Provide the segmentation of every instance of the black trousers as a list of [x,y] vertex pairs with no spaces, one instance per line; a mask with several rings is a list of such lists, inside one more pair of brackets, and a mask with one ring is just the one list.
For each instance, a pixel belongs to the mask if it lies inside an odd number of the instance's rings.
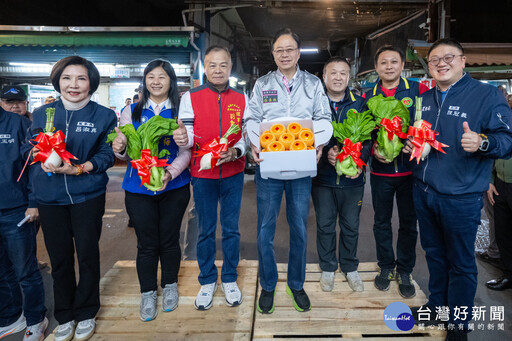
[[188,185],[154,196],[125,192],[125,203],[127,211],[132,221],[137,237],[137,256],[136,263],[141,292],[157,290],[157,280],[158,262],[161,262],[161,287],[177,282],[181,256],[181,249],[179,243],[181,223],[190,198],[190,186]]
[[[39,204],[38,208],[46,247],[51,261],[52,271],[55,307],[54,316],[60,325],[72,320],[81,321],[95,317],[100,307],[99,285],[100,275],[99,241],[102,227],[102,219],[105,209],[105,194],[78,204],[60,206]],[[76,281],[74,261],[76,249],[79,272],[78,284]]]
[[497,178],[495,179],[495,186],[499,195],[494,196],[495,202],[494,207],[495,233],[496,239],[500,253],[503,267],[503,273],[507,278],[512,279],[512,219],[512,183],[506,183]]

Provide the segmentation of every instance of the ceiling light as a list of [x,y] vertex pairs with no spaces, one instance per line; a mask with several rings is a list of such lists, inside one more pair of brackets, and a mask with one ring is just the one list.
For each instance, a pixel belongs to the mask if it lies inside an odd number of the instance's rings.
[[318,48],[301,48],[300,51],[302,53],[318,53]]

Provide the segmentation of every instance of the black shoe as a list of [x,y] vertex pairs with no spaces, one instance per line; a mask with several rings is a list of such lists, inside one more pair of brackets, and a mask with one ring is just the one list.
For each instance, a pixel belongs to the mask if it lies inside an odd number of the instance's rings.
[[487,282],[486,281],[486,286],[490,289],[498,291],[500,291],[512,288],[512,280],[509,278],[504,276],[502,277],[497,279],[493,279]]
[[375,287],[379,290],[384,291],[390,290],[389,289],[390,285],[390,281],[395,279],[394,269],[388,269],[382,268],[384,269],[380,269],[379,274],[375,277],[374,282]]
[[431,306],[428,303],[419,307],[411,307],[412,314],[416,325],[422,324],[425,326],[437,326],[442,324],[446,325],[446,323],[435,318],[437,314],[435,307]]
[[405,298],[411,298],[415,296],[416,294],[415,288],[412,282],[412,275],[408,273],[399,273],[396,275],[396,279],[398,283],[400,295]]
[[489,256],[487,251],[483,251],[485,252],[476,252],[476,255],[483,261],[496,266],[500,266],[501,260],[501,258],[491,257]]
[[467,333],[466,331],[448,330],[446,336],[446,341],[467,341],[468,339]]
[[311,308],[311,304],[308,296],[304,290],[305,289],[297,290],[291,289],[287,284],[286,290],[287,294],[292,298],[295,309],[300,312],[304,312],[310,310]]
[[275,307],[274,303],[275,289],[272,291],[266,291],[262,289],[260,297],[257,304],[257,310],[261,313],[265,314],[269,314],[273,313]]

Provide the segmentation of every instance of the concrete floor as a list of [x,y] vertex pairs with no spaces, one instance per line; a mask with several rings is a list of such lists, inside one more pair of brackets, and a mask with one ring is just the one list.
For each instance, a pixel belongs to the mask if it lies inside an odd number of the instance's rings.
[[[115,167],[109,170],[110,181],[108,185],[106,211],[104,218],[104,227],[100,243],[101,257],[101,272],[102,276],[111,268],[116,261],[135,259],[136,253],[136,238],[133,229],[127,227],[128,218],[124,206],[124,193],[121,187],[125,167]],[[476,330],[470,334],[469,340],[512,340],[512,290],[501,292],[496,292],[489,290],[485,287],[485,282],[500,275],[500,271],[489,264],[477,261],[479,273],[478,282],[478,288],[475,300],[475,305],[486,307],[485,330]],[[256,192],[253,176],[246,174],[240,221],[241,244],[240,248],[241,258],[246,259],[257,259],[256,232]],[[358,255],[361,262],[372,262],[376,261],[375,243],[372,230],[373,220],[373,211],[371,203],[371,195],[368,181],[366,186],[361,215]],[[275,236],[275,249],[277,262],[287,262],[289,237],[285,214],[285,206],[283,202]],[[425,255],[418,241],[417,246],[417,261],[413,276],[423,291],[428,295],[428,271],[425,259]],[[308,263],[317,263],[315,213],[311,202],[310,214],[308,225],[308,246],[307,259]],[[47,334],[57,326],[57,322],[53,317],[53,304],[52,281],[49,267],[42,270],[46,293],[46,304],[50,323]],[[490,306],[505,306],[505,331],[488,330]],[[38,258],[42,261],[49,262],[41,231],[38,236]],[[217,233],[217,258],[221,260],[220,233]],[[3,339],[9,341],[22,340],[23,333]],[[393,218],[393,225],[396,241],[397,215],[395,211]],[[185,215],[181,234],[183,238],[187,215]]]

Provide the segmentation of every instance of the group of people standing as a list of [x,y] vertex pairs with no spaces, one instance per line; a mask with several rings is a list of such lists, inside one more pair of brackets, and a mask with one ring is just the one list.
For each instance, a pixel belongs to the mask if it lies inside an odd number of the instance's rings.
[[[219,275],[215,265],[217,216],[219,204],[223,255],[221,286],[227,306],[240,306],[244,298],[236,283],[240,240],[239,221],[243,185],[244,155],[250,151],[256,163],[265,162],[258,146],[251,144],[245,135],[246,122],[258,123],[283,117],[342,122],[350,111],[364,112],[368,99],[379,94],[406,102],[413,123],[416,97],[423,97],[422,116],[448,147],[445,155],[434,150],[419,165],[408,160],[413,147],[409,140],[397,158],[390,163],[379,154],[375,141],[364,142],[360,158],[370,164],[370,177],[375,218],[373,228],[380,271],[373,281],[377,290],[389,290],[391,280],[397,280],[400,294],[405,298],[416,296],[412,279],[419,222],[421,244],[425,251],[430,274],[429,299],[423,308],[472,306],[476,288],[476,266],[473,248],[482,205],[482,194],[488,189],[493,159],[512,156],[512,131],[510,127],[510,109],[495,87],[473,80],[464,70],[465,58],[462,46],[452,38],[435,41],[428,53],[429,70],[438,85],[430,90],[400,76],[406,60],[401,49],[385,45],[374,55],[379,84],[361,97],[349,90],[350,61],[335,56],[324,64],[323,81],[298,67],[301,40],[289,28],[277,31],[271,46],[277,69],[256,80],[250,99],[228,83],[232,65],[230,51],[221,45],[207,48],[204,59],[206,83],[179,97],[176,74],[168,61],[157,59],[145,66],[140,100],[123,108],[119,125],[133,124],[136,130],[155,115],[178,120],[179,128],[159,140],[159,150],[166,150],[168,160],[161,189],[152,191],[141,185],[137,170],[128,162],[123,184],[126,208],[137,236],[136,267],[141,290],[140,319],[147,322],[157,318],[158,263],[161,267],[162,311],[174,311],[179,304],[178,275],[181,257],[179,241],[181,223],[190,198],[192,188],[199,229],[197,248],[200,288],[195,301],[196,310],[211,309]],[[41,340],[48,323],[41,277],[37,267],[33,221],[39,216],[52,267],[57,341],[86,340],[93,335],[99,306],[99,241],[105,207],[106,170],[114,164],[115,156],[128,161],[128,139],[117,126],[114,112],[89,100],[99,84],[99,72],[91,61],[75,56],[57,61],[49,77],[61,98],[34,111],[32,123],[17,115],[0,110],[0,134],[9,138],[0,141],[2,184],[9,194],[0,199],[0,337],[22,330],[28,325],[25,340]],[[364,166],[355,176],[338,178],[334,167],[340,147],[333,138],[324,146],[317,146],[318,176],[287,180],[262,178],[258,166],[255,176],[257,192],[257,241],[261,290],[256,307],[261,314],[273,313],[278,275],[274,251],[274,237],[283,191],[286,199],[286,214],[290,231],[289,259],[286,290],[298,312],[311,310],[311,303],[303,286],[305,278],[309,202],[312,197],[316,213],[318,257],[322,273],[319,286],[325,291],[332,291],[338,266],[353,291],[365,290],[358,272],[357,250],[360,214],[366,176]],[[55,108],[54,128],[65,133],[66,149],[77,159],[59,166],[32,164],[17,183],[26,160],[31,161],[37,152],[27,141],[45,128],[47,108]],[[200,169],[200,154],[192,153],[227,131],[234,123],[242,129],[230,137],[230,144],[211,169]],[[398,241],[394,252],[391,220],[395,196],[399,215]],[[467,339],[467,321],[462,321],[464,328],[448,331],[447,339]],[[115,129],[117,136],[111,146],[105,143],[107,135]],[[340,227],[338,253],[336,249],[336,226],[338,218]],[[77,254],[79,275],[76,281],[73,253]],[[20,228],[15,225],[26,216],[31,216]],[[264,101],[269,92],[276,98],[272,101]]]

